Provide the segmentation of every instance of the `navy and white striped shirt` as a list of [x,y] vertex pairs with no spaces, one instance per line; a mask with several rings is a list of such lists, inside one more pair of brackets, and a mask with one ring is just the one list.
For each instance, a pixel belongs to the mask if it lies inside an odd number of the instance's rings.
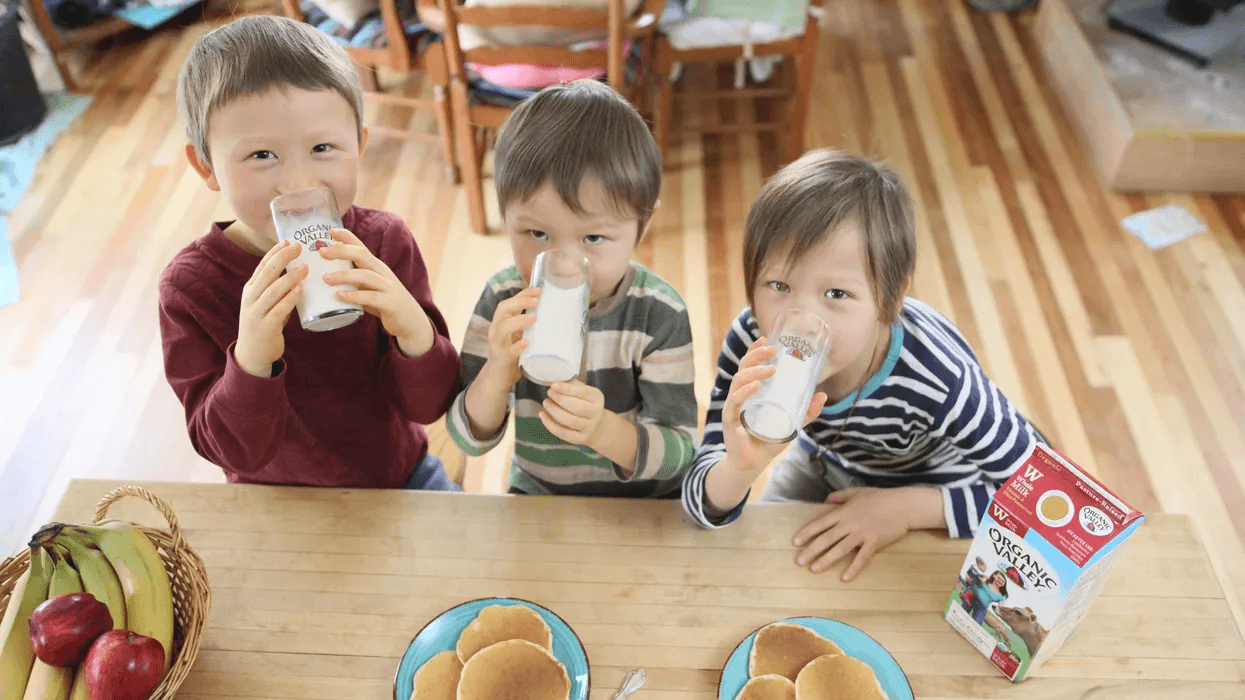
[[[800,432],[796,443],[776,466],[763,500],[821,502],[833,491],[856,485],[879,487],[934,486],[941,488],[948,533],[954,537],[972,537],[996,489],[1022,464],[1040,437],[984,372],[968,343],[950,321],[926,304],[909,298],[892,330],[890,346],[881,368],[864,384],[858,403],[856,391],[824,411]],[[750,308],[745,308],[732,326],[724,341],[702,443],[693,466],[684,480],[683,507],[699,525],[709,528],[726,526],[742,513],[744,502],[720,519],[706,513],[704,484],[707,472],[725,456],[721,420],[722,409],[739,361],[761,332]],[[833,452],[828,448],[843,429]]]

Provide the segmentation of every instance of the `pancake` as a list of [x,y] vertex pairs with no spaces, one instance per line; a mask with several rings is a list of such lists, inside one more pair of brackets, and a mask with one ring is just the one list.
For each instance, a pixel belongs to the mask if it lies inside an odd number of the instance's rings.
[[457,692],[456,700],[567,700],[572,684],[564,667],[548,650],[524,640],[508,640],[490,646],[476,653],[464,666]]
[[799,673],[796,683],[796,700],[822,700],[833,697],[837,700],[887,700],[887,696],[883,691],[872,668],[864,662],[846,655],[839,654],[820,657],[811,662]]
[[522,605],[503,606],[494,605],[482,609],[474,620],[461,633],[457,646],[458,657],[465,664],[478,651],[502,641],[517,639],[527,640],[547,650],[552,650],[552,637],[550,628],[538,612]]
[[414,677],[414,687],[410,700],[455,700],[463,665],[455,651],[446,651],[436,655],[422,665]]
[[741,690],[734,700],[796,700],[795,684],[785,677],[778,675],[763,675],[750,679]]
[[756,635],[749,659],[749,677],[755,677],[772,674],[782,676],[794,682],[805,665],[817,657],[844,653],[837,645],[805,627],[791,623],[780,622],[763,627]]

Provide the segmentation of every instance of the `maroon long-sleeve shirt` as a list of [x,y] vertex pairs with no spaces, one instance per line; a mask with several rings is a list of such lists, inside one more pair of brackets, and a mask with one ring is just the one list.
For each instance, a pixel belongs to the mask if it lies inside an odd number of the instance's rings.
[[421,425],[434,422],[446,412],[459,389],[459,361],[444,320],[433,302],[426,269],[410,231],[396,215],[354,206],[343,215],[343,222],[407,287],[439,331],[431,350],[417,358],[406,357],[375,316],[369,314],[345,328],[319,333],[306,332],[293,312],[284,330],[285,352],[273,378],[254,377],[239,367],[234,358],[242,291],[261,258],[237,247],[222,231],[229,223],[216,223],[208,234],[183,249],[168,266],[160,283],[160,318],[166,377],[185,409],[190,438],[199,454],[223,468],[230,482],[289,484],[344,487],[399,488],[427,452],[427,437]]

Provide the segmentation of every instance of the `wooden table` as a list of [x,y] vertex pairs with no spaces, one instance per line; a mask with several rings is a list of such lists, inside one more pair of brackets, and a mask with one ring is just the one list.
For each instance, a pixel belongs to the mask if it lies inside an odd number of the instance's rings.
[[[1153,515],[1134,538],[1079,633],[1032,678],[1014,687],[947,625],[940,617],[969,544],[926,533],[911,536],[877,556],[857,581],[844,585],[835,575],[813,575],[795,566],[789,538],[819,507],[757,504],[731,529],[703,532],[684,520],[678,503],[161,483],[142,484],[169,502],[210,573],[213,607],[198,662],[178,696],[182,700],[225,697],[391,699],[394,671],[411,638],[429,619],[459,603],[480,597],[514,596],[542,603],[570,623],[584,642],[592,667],[593,700],[609,700],[629,668],[645,667],[649,682],[634,700],[715,699],[719,670],[736,644],[757,627],[782,618],[809,614],[837,619],[863,630],[889,649],[908,675],[917,698],[1245,699],[1245,646],[1198,539],[1185,516]],[[83,521],[115,482],[73,481],[58,510],[58,520]],[[121,502],[109,514],[156,525],[160,516],[144,503]]]

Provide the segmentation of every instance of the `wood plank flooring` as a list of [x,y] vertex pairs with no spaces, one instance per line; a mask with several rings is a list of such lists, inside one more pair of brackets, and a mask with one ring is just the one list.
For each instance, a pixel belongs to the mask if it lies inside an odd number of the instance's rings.
[[[807,137],[809,146],[834,146],[888,160],[907,178],[918,204],[919,263],[912,291],[958,323],[999,385],[1066,452],[1143,510],[1191,513],[1239,624],[1245,618],[1245,266],[1245,196],[1122,195],[1103,188],[1048,82],[1031,31],[1032,13],[982,15],[960,0],[829,0]],[[180,406],[164,381],[156,314],[156,282],[173,253],[230,213],[185,163],[174,98],[177,69],[195,39],[224,13],[214,9],[207,21],[116,44],[92,61],[82,81],[96,101],[45,156],[31,191],[7,219],[21,274],[23,300],[0,313],[0,546],[9,553],[51,512],[71,477],[221,481],[220,471],[196,456],[187,439]],[[638,257],[682,291],[692,312],[701,405],[705,406],[722,334],[743,304],[739,240],[748,205],[765,178],[781,166],[773,134],[687,137],[668,152],[662,206]],[[511,261],[505,239],[470,233],[463,192],[443,182],[439,151],[425,144],[376,139],[364,158],[359,203],[393,210],[409,222],[434,278],[435,297],[458,339],[487,276]],[[1206,221],[1210,231],[1156,253],[1119,227],[1122,216],[1165,203],[1182,204]],[[464,485],[473,492],[503,489],[508,445],[483,458],[467,461]],[[708,104],[688,111],[683,119],[735,121],[758,118],[757,107]],[[368,121],[435,130],[430,114],[371,107]],[[692,72],[687,80],[713,82],[722,76]],[[402,88],[423,91],[418,76]]]

